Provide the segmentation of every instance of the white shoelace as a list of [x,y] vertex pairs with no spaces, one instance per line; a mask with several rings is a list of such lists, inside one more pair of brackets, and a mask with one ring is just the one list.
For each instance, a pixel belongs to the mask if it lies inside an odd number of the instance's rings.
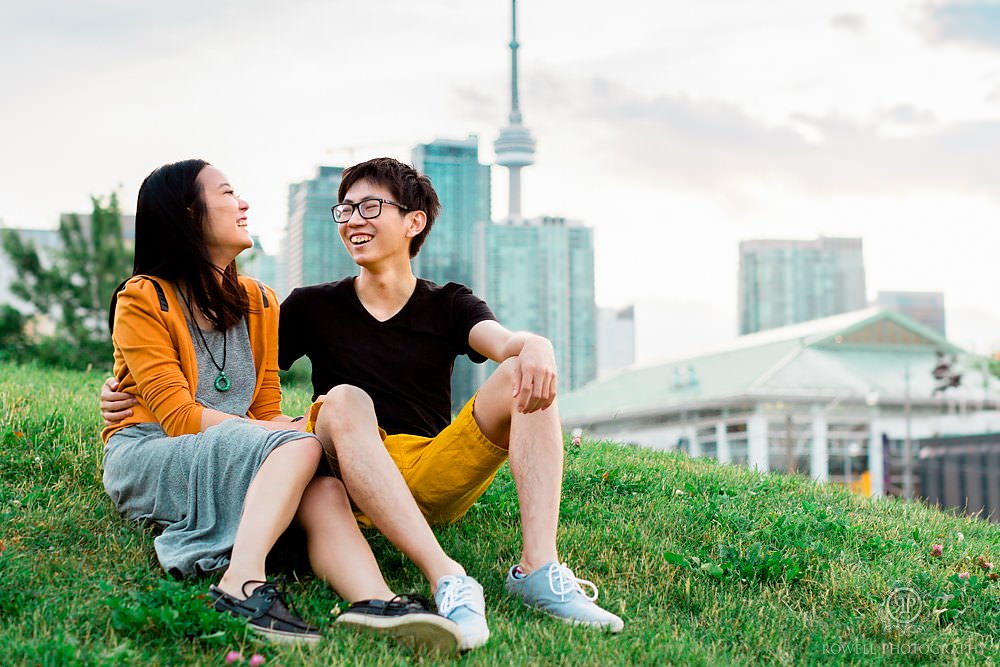
[[[591,581],[577,578],[565,563],[560,564],[552,563],[548,569],[549,586],[553,593],[563,599],[576,591],[591,601],[596,601],[599,594],[596,585]],[[592,596],[583,591],[581,584],[588,586],[592,592]]]
[[449,577],[443,580],[446,585],[442,598],[437,604],[439,614],[443,616],[448,616],[453,610],[462,606],[466,606],[473,611],[475,610],[475,592],[472,584],[464,582],[456,577]]

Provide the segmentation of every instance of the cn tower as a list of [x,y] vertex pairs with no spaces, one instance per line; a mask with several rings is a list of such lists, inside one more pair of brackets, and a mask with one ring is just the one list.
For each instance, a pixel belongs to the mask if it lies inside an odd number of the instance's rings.
[[518,44],[516,34],[516,0],[512,0],[512,39],[510,43],[511,55],[511,107],[508,126],[503,128],[495,144],[496,163],[509,169],[509,217],[512,221],[521,219],[521,168],[533,164],[535,143],[529,130],[522,125],[522,117],[519,107],[518,93],[517,54]]

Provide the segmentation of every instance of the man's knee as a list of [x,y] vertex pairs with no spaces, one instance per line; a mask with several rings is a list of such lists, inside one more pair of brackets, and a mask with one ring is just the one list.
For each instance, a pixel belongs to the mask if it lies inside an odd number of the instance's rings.
[[344,408],[357,407],[371,407],[373,404],[368,394],[363,390],[355,386],[346,384],[334,386],[325,396],[324,399],[324,407],[328,406],[332,406]]
[[503,380],[510,384],[512,384],[519,365],[517,358],[508,358],[499,364],[497,368],[494,372],[491,377],[495,377],[499,380]]
[[518,370],[518,362],[514,357],[500,363],[481,388],[479,394],[492,404],[499,402],[509,404],[513,403],[512,391]]
[[473,409],[473,417],[479,429],[489,441],[504,448],[508,446],[510,425],[516,404],[516,398],[513,393],[517,370],[517,361],[513,359],[503,361],[477,392]]
[[327,428],[335,432],[354,427],[360,420],[374,416],[374,407],[371,399],[366,392],[359,388],[351,385],[338,385],[330,390],[323,398],[323,404],[317,420]]

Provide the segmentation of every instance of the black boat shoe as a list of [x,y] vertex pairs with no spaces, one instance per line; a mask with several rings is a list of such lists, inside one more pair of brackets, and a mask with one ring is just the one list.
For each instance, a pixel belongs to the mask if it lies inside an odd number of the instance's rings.
[[456,623],[430,610],[428,599],[412,594],[397,596],[390,600],[365,600],[356,602],[338,616],[336,623],[356,630],[370,632],[384,632],[395,639],[412,647],[419,647],[446,652],[458,652],[461,641],[461,633]]
[[321,637],[318,629],[308,624],[291,611],[285,601],[285,596],[273,582],[246,581],[243,585],[244,594],[247,584],[261,583],[244,601],[231,596],[214,586],[210,586],[210,594],[213,599],[213,606],[217,611],[229,613],[234,616],[247,619],[250,629],[270,640],[283,643],[318,643]]

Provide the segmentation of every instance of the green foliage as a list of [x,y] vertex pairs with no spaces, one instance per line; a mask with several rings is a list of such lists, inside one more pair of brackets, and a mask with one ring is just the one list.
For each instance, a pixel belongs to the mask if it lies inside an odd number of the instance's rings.
[[1000,378],[1000,359],[993,357],[987,360],[988,369],[991,374],[996,377]]
[[[61,249],[54,251],[50,265],[43,263],[34,244],[24,241],[12,230],[0,230],[3,249],[20,277],[11,283],[11,293],[33,306],[35,314],[52,318],[57,322],[55,334],[40,339],[20,348],[3,346],[6,356],[19,359],[34,358],[45,363],[73,368],[106,367],[111,357],[110,337],[106,328],[108,306],[114,289],[130,273],[131,253],[122,237],[121,216],[116,192],[112,193],[106,204],[102,198],[93,197],[89,229],[85,229],[77,214],[62,217],[59,229]],[[8,326],[17,322],[11,317]]]
[[100,590],[109,595],[106,605],[110,613],[111,626],[114,630],[129,635],[159,636],[165,639],[178,641],[195,639],[219,646],[226,646],[226,631],[236,634],[242,631],[242,624],[238,619],[217,613],[212,609],[205,593],[178,581],[162,578],[146,589],[130,590],[123,594],[113,595],[115,587],[105,581],[99,584]]
[[963,579],[957,574],[953,574],[947,578],[946,592],[934,598],[936,605],[934,610],[940,623],[945,624],[953,623],[960,616],[966,612],[975,602],[981,596],[986,592],[988,581],[974,575]]
[[25,358],[29,344],[25,330],[27,321],[23,314],[11,306],[5,304],[0,306],[0,361],[12,361]]
[[306,357],[302,357],[295,361],[287,371],[283,370],[279,371],[279,376],[282,388],[294,388],[312,393],[311,374],[312,368],[310,360]]
[[[8,665],[224,665],[227,651],[264,655],[267,665],[440,664],[485,665],[698,665],[899,664],[968,665],[994,665],[1000,648],[1000,582],[991,578],[1000,548],[1000,527],[978,519],[955,517],[913,502],[864,499],[834,485],[817,485],[801,477],[763,475],[738,467],[607,443],[584,442],[580,447],[567,447],[559,536],[560,558],[600,588],[600,603],[626,619],[625,632],[616,636],[568,626],[522,606],[504,592],[503,574],[521,556],[517,492],[507,466],[462,521],[435,530],[443,547],[484,585],[492,637],[487,645],[460,658],[415,654],[379,636],[353,635],[332,623],[343,602],[322,582],[307,573],[275,572],[304,617],[321,628],[325,637],[315,649],[261,643],[240,623],[212,612],[202,597],[212,580],[170,581],[156,562],[151,532],[118,517],[102,487],[97,396],[105,375],[0,363],[0,655]],[[393,590],[429,592],[419,571],[380,535],[368,537]],[[919,601],[912,618],[904,618],[888,604],[899,590],[911,590]],[[291,387],[284,393],[285,413],[301,414],[309,402],[309,391]]]

